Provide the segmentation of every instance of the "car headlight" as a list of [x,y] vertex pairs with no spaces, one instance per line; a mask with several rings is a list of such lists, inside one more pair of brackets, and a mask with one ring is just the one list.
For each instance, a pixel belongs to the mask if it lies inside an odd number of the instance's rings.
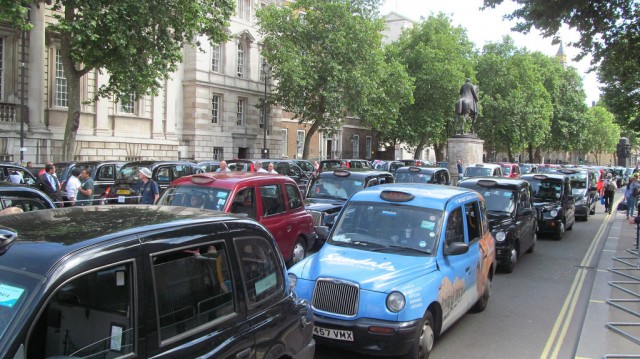
[[551,217],[556,217],[558,215],[558,211],[555,209],[554,209],[549,212],[549,213]]
[[388,295],[388,296],[386,300],[386,304],[388,309],[392,312],[400,312],[404,307],[406,303],[406,302],[405,298],[403,294],[399,292],[393,292]]
[[503,242],[506,238],[506,233],[502,231],[500,231],[496,233],[495,237],[496,241],[501,242]]
[[298,281],[298,277],[291,273],[288,273],[289,285],[289,286],[292,291],[296,288]]

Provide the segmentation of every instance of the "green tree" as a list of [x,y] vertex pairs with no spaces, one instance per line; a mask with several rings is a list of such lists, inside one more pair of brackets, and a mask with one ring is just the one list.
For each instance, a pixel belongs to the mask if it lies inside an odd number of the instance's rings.
[[589,108],[586,115],[588,125],[587,129],[589,134],[588,142],[591,144],[591,148],[594,152],[596,157],[597,163],[600,164],[600,157],[602,153],[612,153],[616,150],[616,146],[620,137],[620,127],[615,122],[614,114],[612,114],[602,106],[594,106]]
[[[580,39],[573,44],[582,50],[580,58],[590,52],[593,56],[593,64],[599,64],[598,78],[605,85],[602,89],[609,109],[615,113],[618,121],[624,127],[627,122],[632,121],[632,127],[640,130],[640,120],[637,110],[640,106],[640,70],[640,64],[637,60],[640,56],[640,2],[633,0],[570,0],[550,2],[546,0],[511,0],[522,6],[506,17],[521,20],[513,29],[526,33],[534,27],[540,30],[545,37],[553,37],[558,42],[558,31],[564,23],[580,32]],[[504,2],[504,0],[484,0],[484,8],[492,8]]]
[[446,15],[442,13],[430,17],[404,32],[399,40],[389,46],[391,55],[405,66],[410,76],[416,80],[413,95],[415,102],[402,107],[400,116],[392,132],[398,135],[398,140],[415,149],[417,157],[425,146],[432,145],[436,146],[436,156],[441,155],[439,149],[452,131],[452,121],[454,117],[454,106],[459,97],[460,86],[464,83],[466,77],[473,77],[473,66],[474,52],[473,43],[468,40],[466,30],[461,27],[454,27]]
[[310,139],[319,130],[330,132],[338,130],[349,115],[359,118],[374,129],[385,129],[396,119],[401,104],[411,101],[411,82],[403,67],[395,63],[386,63],[381,41],[384,24],[378,17],[377,10],[381,0],[342,1],[338,0],[317,1],[313,0],[298,0],[279,7],[271,5],[257,11],[258,22],[264,41],[263,56],[273,67],[272,75],[278,85],[271,101],[282,105],[285,110],[291,111],[300,124],[310,124],[304,143],[303,158],[308,158]]
[[514,160],[514,153],[528,151],[530,160],[534,160],[533,150],[542,144],[548,131],[553,113],[551,98],[542,81],[543,69],[539,67],[535,60],[536,55],[516,47],[512,38],[506,35],[501,43],[490,43],[484,46],[482,54],[479,58],[477,67],[479,83],[483,94],[483,113],[480,122],[480,135],[489,141],[489,152],[503,150],[507,152],[510,160]]
[[[97,97],[114,96],[122,100],[133,94],[137,97],[148,93],[157,94],[164,81],[182,60],[182,48],[188,44],[198,45],[198,35],[204,35],[213,43],[219,43],[227,38],[228,21],[234,10],[234,0],[169,0],[165,1],[143,0],[100,0],[90,1],[68,0],[53,0],[54,20],[47,30],[60,37],[60,52],[68,87],[68,116],[64,135],[63,160],[72,159],[79,122],[81,100],[80,95],[80,80],[87,73],[94,70],[105,71],[109,74],[109,82],[98,90]],[[23,13],[23,5],[35,5],[37,2],[0,0],[3,18],[11,21],[15,27],[29,26],[12,14]],[[37,6],[45,6],[40,1]]]

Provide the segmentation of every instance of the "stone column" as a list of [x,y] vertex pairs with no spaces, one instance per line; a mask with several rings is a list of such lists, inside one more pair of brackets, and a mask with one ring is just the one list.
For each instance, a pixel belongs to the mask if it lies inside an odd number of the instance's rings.
[[468,164],[483,163],[483,148],[484,140],[480,139],[474,134],[467,134],[465,135],[455,135],[448,139],[448,146],[447,150],[448,158],[448,168],[452,179],[452,183],[457,183],[458,177],[457,164],[457,160],[462,160],[464,169]]
[[[112,136],[112,129],[109,122],[109,103],[110,99],[102,97],[97,100],[95,104],[96,112],[96,118],[94,130],[94,135],[99,136]],[[99,72],[95,75],[97,76],[96,83],[98,89],[103,85],[106,85],[108,81],[108,74],[100,74]]]
[[44,121],[44,110],[46,103],[44,94],[45,84],[45,74],[46,70],[45,61],[46,48],[45,43],[45,11],[43,3],[41,6],[32,6],[30,12],[30,21],[34,25],[29,35],[29,42],[28,65],[29,72],[28,79],[28,97],[27,101],[29,120],[28,131],[42,132],[47,130]]

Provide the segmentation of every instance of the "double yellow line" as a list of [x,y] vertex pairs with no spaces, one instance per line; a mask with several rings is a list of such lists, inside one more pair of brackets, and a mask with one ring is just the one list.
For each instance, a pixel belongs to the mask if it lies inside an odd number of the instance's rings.
[[[558,358],[558,355],[567,333],[570,324],[588,271],[586,268],[592,260],[597,248],[602,240],[605,229],[614,216],[608,214],[597,232],[588,250],[579,267],[569,292],[563,305],[548,339],[545,347],[540,357],[542,359],[552,358],[553,359]],[[613,208],[616,208],[617,203],[615,203]]]

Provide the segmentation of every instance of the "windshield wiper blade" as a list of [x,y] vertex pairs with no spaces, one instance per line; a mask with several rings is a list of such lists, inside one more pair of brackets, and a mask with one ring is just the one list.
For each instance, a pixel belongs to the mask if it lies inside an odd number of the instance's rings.
[[375,250],[375,251],[379,251],[387,249],[400,250],[407,250],[417,252],[424,254],[432,254],[430,250],[424,250],[416,248],[404,246],[396,245],[387,245],[382,247]]

